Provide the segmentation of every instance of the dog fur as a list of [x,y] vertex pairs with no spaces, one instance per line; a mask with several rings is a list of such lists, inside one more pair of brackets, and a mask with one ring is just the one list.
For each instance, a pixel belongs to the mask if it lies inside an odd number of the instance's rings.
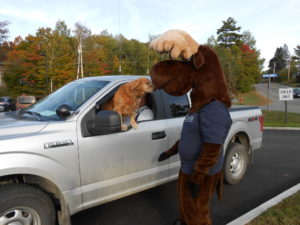
[[111,110],[115,111],[120,115],[121,119],[122,127],[122,131],[125,131],[129,128],[124,124],[122,122],[122,117],[126,117],[126,116],[130,117],[130,124],[135,130],[138,126],[135,119],[137,111],[140,105],[141,100],[143,96],[154,91],[152,83],[148,78],[143,78],[143,77],[129,82],[120,86],[113,96],[113,98],[104,105],[104,110]]

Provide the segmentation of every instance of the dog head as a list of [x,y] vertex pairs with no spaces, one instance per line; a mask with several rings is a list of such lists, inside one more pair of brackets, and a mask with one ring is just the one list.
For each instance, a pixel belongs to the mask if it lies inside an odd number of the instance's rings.
[[142,78],[144,77],[140,78],[139,78],[130,82],[130,86],[131,90],[135,93],[140,96],[144,95],[146,93],[150,93],[154,91],[154,88],[152,82],[147,78]]
[[[184,61],[174,60],[168,60],[159,62],[152,67],[150,74],[153,83],[156,88],[165,90],[169,94],[177,96],[183,95],[192,89],[191,95],[192,107],[192,111],[195,111],[214,99],[223,102],[228,107],[230,107],[231,103],[224,75],[223,73],[217,56],[213,50],[207,46],[200,46],[188,35],[185,33],[183,38],[187,38],[187,45],[198,46],[197,51],[193,52],[192,57],[186,58],[184,52],[188,51],[182,48],[181,53],[175,54],[185,59]],[[171,39],[172,45],[174,47],[170,48],[167,40],[163,33],[162,45],[159,38],[155,40],[156,44],[149,47],[154,46],[154,49],[165,52],[169,51],[173,52],[173,49],[178,49],[176,46],[176,40]],[[161,46],[165,46],[165,50],[161,50]],[[155,46],[160,46],[160,49],[159,49]],[[181,40],[179,45],[182,46]]]

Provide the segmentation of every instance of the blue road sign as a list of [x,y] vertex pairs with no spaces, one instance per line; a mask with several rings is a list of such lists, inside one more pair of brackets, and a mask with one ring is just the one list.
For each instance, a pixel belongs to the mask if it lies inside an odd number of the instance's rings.
[[263,74],[263,78],[273,77],[277,77],[277,74]]

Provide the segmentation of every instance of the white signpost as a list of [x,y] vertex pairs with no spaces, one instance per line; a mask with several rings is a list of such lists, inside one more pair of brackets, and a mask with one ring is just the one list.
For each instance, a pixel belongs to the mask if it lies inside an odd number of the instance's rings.
[[270,94],[270,82],[271,78],[273,78],[277,77],[277,74],[273,73],[274,74],[263,74],[263,78],[268,78],[268,99],[267,110],[270,111],[269,107],[270,101],[270,96],[269,98]]
[[293,88],[280,88],[279,91],[279,100],[281,101],[285,101],[285,123],[287,123],[287,101],[293,100]]

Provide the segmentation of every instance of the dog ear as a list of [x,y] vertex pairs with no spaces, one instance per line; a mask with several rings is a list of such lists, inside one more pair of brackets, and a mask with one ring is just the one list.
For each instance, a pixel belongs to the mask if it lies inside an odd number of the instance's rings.
[[205,61],[203,54],[202,54],[199,49],[198,52],[193,55],[192,58],[193,64],[194,66],[197,70],[200,69],[203,65]]
[[134,80],[131,84],[131,89],[134,90],[138,88],[141,83],[142,82],[138,79],[136,80]]

